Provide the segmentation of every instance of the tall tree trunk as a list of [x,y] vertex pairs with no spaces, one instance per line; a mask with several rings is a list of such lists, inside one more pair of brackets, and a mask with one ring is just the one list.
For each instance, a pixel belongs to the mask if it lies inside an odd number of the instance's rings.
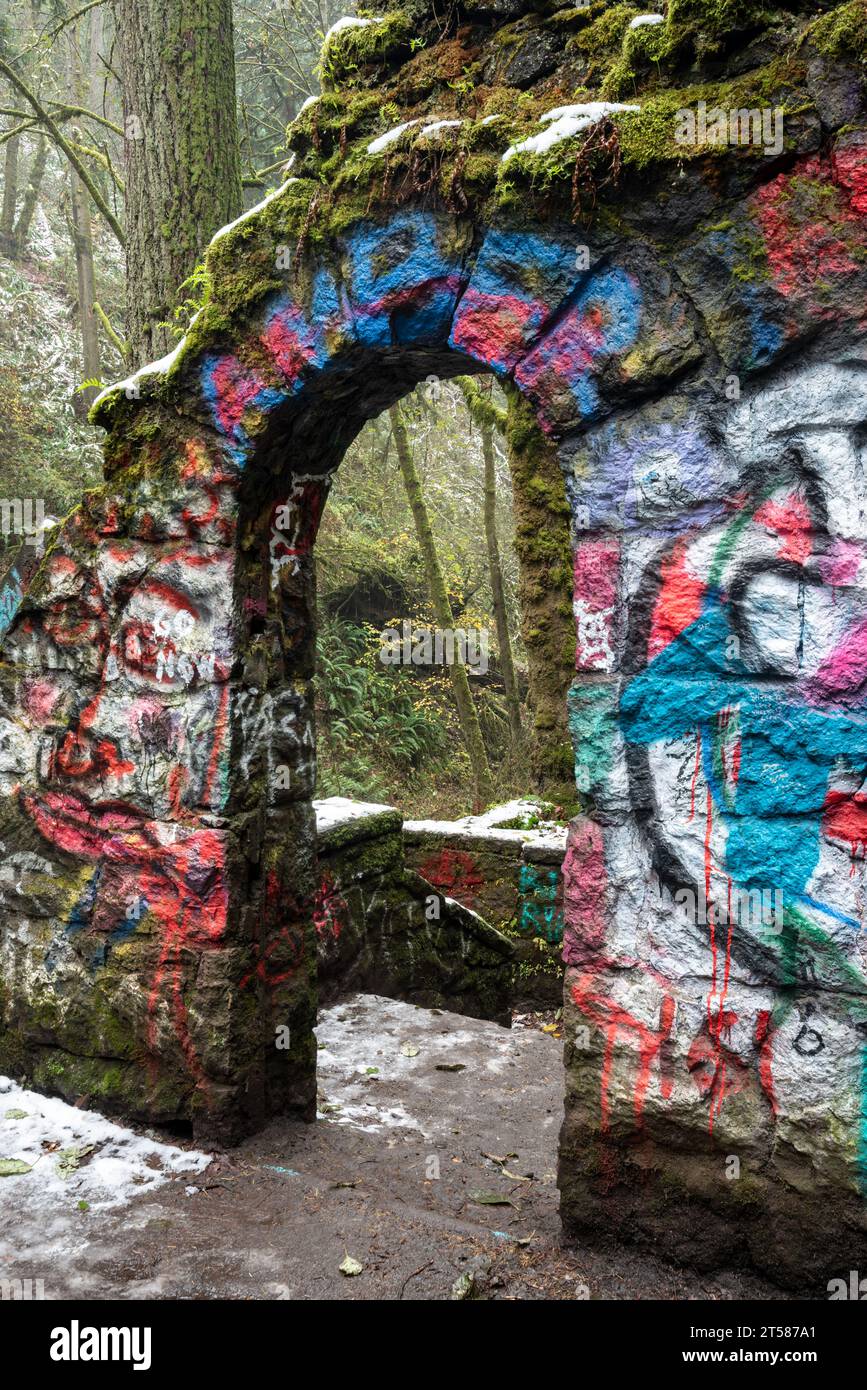
[[211,235],[243,210],[237,126],[231,0],[114,0],[124,102],[128,297],[127,334],[134,362],[139,364],[165,355],[172,343],[170,332],[159,324],[171,317],[180,284],[189,276]]
[[49,148],[48,141],[43,133],[36,136],[36,148],[31,166],[29,180],[18,219],[14,229],[12,255],[21,256],[26,252],[30,229],[37,204],[46,168]]
[[514,387],[507,388],[507,451],[512,480],[516,533],[515,543],[519,566],[519,604],[528,664],[528,701],[534,721],[530,755],[534,786],[540,793],[568,809],[575,806],[574,756],[568,727],[567,696],[574,672],[575,634],[572,607],[572,559],[569,528],[569,510],[556,447],[541,431],[531,407]]
[[[87,380],[99,379],[101,373],[100,352],[97,320],[94,312],[95,282],[92,229],[89,204],[85,188],[75,170],[70,170],[71,227],[76,260],[78,295],[78,304],[82,346],[82,379]],[[86,414],[99,388],[89,386],[78,392],[75,399],[76,413]]]
[[14,247],[14,229],[18,190],[18,170],[20,143],[20,135],[14,135],[6,143],[4,169],[4,180],[2,210],[0,210],[0,248],[7,254],[12,254]]
[[[454,629],[454,617],[441,568],[428,512],[406,429],[399,406],[392,406],[389,412],[400,467],[423,559],[428,587],[437,625],[443,629]],[[456,662],[448,667],[463,737],[473,773],[476,807],[483,807],[494,800],[494,789],[478,718],[470,690],[465,665]]]
[[[70,225],[76,264],[79,319],[82,349],[82,380],[98,379],[101,375],[100,352],[97,320],[94,313],[94,303],[96,298],[92,224],[87,190],[75,169],[70,168]],[[67,67],[69,91],[75,101],[81,101],[89,89],[89,76],[84,71],[77,27],[68,32],[68,56]],[[78,391],[74,398],[75,413],[84,416],[95,398],[98,388],[91,386]],[[80,143],[83,137],[79,129],[74,127],[71,132],[75,141]]]
[[484,466],[484,523],[492,598],[499,652],[513,746],[516,753],[522,742],[521,706],[515,671],[511,640],[509,629],[496,524],[496,481],[493,427],[490,421],[483,421],[481,426]]

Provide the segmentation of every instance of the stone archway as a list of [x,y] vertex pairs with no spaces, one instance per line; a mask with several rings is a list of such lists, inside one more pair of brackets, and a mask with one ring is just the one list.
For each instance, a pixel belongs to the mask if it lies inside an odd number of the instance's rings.
[[[232,1139],[288,1107],[309,1113],[315,1097],[313,904],[314,900],[313,545],[333,472],[362,424],[426,378],[517,367],[556,429],[564,398],[584,385],[584,360],[607,361],[637,336],[635,314],[609,345],[598,325],[614,292],[625,294],[631,278],[606,266],[597,287],[580,262],[577,231],[550,237],[481,232],[465,219],[405,210],[388,222],[363,221],[260,301],[222,350],[185,342],[175,361],[107,392],[96,412],[113,418],[108,483],[62,528],[6,637],[5,653],[22,673],[19,698],[30,717],[37,778],[17,788],[18,845],[51,844],[53,889],[64,901],[50,947],[41,933],[26,964],[10,973],[29,1065],[40,1083],[156,1120],[193,1120],[197,1133]],[[253,214],[219,237],[211,256],[256,258],[263,241],[274,264],[283,256],[272,225]],[[31,980],[54,1001],[50,1050],[41,1055]],[[568,322],[579,343],[550,362],[544,329]],[[522,285],[525,265],[544,256],[548,274],[531,301]],[[277,1027],[289,1028],[291,1047],[274,1048]]]
[[[279,1110],[312,1111],[314,1092],[311,552],[331,473],[363,422],[427,376],[491,370],[519,385],[559,452],[573,518],[576,655],[569,714],[586,813],[574,823],[566,868],[567,1094],[559,1176],[567,1230],[644,1235],[678,1256],[710,1263],[750,1256],[780,1278],[819,1278],[863,1255],[865,979],[860,941],[864,667],[859,575],[867,536],[863,490],[865,174],[862,94],[845,49],[802,21],[782,68],[777,54],[724,93],[733,102],[760,90],[796,111],[783,149],[684,150],[673,129],[690,87],[652,90],[645,111],[554,102],[578,78],[544,60],[531,119],[497,111],[433,121],[471,44],[493,46],[510,26],[484,17],[441,35],[426,11],[435,65],[425,68],[395,17],[344,30],[328,49],[332,91],[300,118],[292,136],[298,176],[216,238],[208,253],[211,295],[176,353],[101,397],[94,414],[108,429],[105,484],[63,525],[15,609],[3,646],[2,995],[0,1062],[44,1087],[157,1121],[193,1121],[198,1133],[233,1140]],[[532,164],[553,121],[588,135],[569,168]],[[492,115],[529,124],[513,177]],[[382,73],[399,108],[428,111],[382,128]],[[620,54],[641,70],[646,54],[625,16]],[[604,205],[592,222],[574,201],[589,186]],[[675,5],[662,37],[693,32]],[[678,45],[649,57],[677,71]],[[276,1027],[289,1026],[291,1047],[275,1049]]]

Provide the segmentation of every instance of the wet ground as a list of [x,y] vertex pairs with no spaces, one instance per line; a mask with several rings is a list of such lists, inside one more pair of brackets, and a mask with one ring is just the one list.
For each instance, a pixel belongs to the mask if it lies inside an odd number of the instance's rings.
[[776,1288],[741,1272],[707,1276],[676,1270],[644,1253],[560,1249],[554,1162],[562,1107],[562,1045],[553,1022],[526,1014],[512,1030],[451,1014],[358,994],[324,1011],[318,1028],[320,1117],[314,1125],[282,1121],[204,1167],[194,1151],[179,1160],[176,1147],[157,1147],[117,1127],[91,1133],[87,1116],[57,1102],[0,1093],[0,1154],[30,1165],[30,1172],[0,1177],[0,1278],[43,1279],[45,1298],[212,1299],[562,1299],[711,1299],[780,1297]]

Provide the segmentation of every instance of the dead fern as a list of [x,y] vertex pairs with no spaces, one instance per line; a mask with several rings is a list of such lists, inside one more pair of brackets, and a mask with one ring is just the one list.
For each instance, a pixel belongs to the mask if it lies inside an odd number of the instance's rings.
[[321,208],[330,206],[333,196],[330,190],[324,189],[315,193],[308,206],[304,221],[298,237],[292,263],[292,275],[293,283],[297,283],[301,264],[309,242],[310,230]]
[[589,131],[577,153],[571,184],[572,212],[572,222],[576,221],[594,213],[600,192],[607,187],[617,188],[622,174],[622,153],[618,133],[612,121],[606,119],[595,124]]

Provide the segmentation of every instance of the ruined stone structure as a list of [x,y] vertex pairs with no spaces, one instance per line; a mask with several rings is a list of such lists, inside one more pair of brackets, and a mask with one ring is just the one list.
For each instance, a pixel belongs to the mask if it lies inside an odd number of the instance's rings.
[[[573,824],[565,868],[567,1093],[559,1176],[566,1233],[622,1234],[706,1265],[750,1258],[777,1277],[814,1288],[866,1260],[867,1137],[864,889],[867,633],[865,500],[867,184],[864,102],[865,5],[787,2],[769,11],[738,0],[669,0],[664,19],[627,4],[471,0],[445,9],[417,1],[333,33],[323,60],[325,93],[291,127],[292,175],[265,203],[219,235],[208,251],[208,299],[175,354],[102,397],[94,416],[108,431],[105,486],[62,525],[10,619],[1,657],[0,1065],[62,1094],[154,1120],[192,1120],[198,1134],[233,1139],[279,1109],[311,1114],[315,1091],[315,914],[312,549],[332,473],[362,423],[426,377],[490,371],[515,383],[558,448],[573,521],[577,650],[570,713],[584,814]],[[291,1048],[275,1049],[275,1028],[289,1026]]]
[[513,943],[475,912],[409,867],[404,849],[402,816],[396,808],[334,797],[315,802],[319,885],[313,915],[317,941],[317,976],[320,1004],[353,991],[368,992],[430,1008],[440,1008],[509,1026],[511,1021]]
[[405,821],[402,829],[407,862],[431,884],[475,913],[513,941],[514,956],[510,997],[515,1004],[559,1006],[562,1001],[563,879],[562,870],[567,844],[567,831],[556,824],[539,823],[539,805],[524,799],[495,807],[483,814],[465,817],[458,821]]

